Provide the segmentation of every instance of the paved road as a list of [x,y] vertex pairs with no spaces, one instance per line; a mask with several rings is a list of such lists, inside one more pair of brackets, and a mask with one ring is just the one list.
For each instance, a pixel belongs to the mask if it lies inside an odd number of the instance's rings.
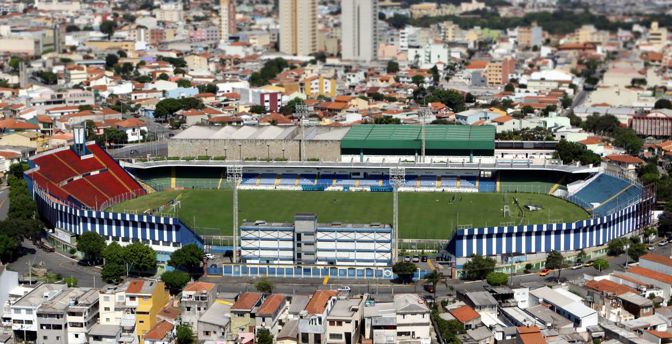
[[6,219],[8,214],[9,204],[9,198],[8,200],[9,192],[9,188],[1,184],[0,189],[0,221],[2,221]]
[[28,268],[29,264],[38,264],[43,263],[47,268],[51,272],[57,273],[64,277],[75,277],[78,281],[78,286],[87,287],[93,287],[95,282],[95,287],[101,287],[105,284],[100,277],[99,271],[97,268],[81,266],[76,262],[58,253],[48,253],[36,247],[28,240],[24,240],[22,244],[25,249],[26,253],[16,261],[8,265],[9,270],[17,271],[21,275],[28,276]]

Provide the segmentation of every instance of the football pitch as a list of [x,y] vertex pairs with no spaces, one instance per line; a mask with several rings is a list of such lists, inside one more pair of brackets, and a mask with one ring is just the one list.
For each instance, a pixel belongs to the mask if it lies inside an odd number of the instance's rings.
[[[399,193],[399,205],[400,237],[410,239],[448,239],[456,227],[477,227],[576,221],[590,218],[589,214],[583,209],[573,204],[546,194],[506,193]],[[270,222],[291,222],[297,212],[311,212],[317,214],[319,223],[335,222],[348,223],[392,223],[393,193],[347,192],[256,191],[239,191],[239,219],[241,224],[245,221],[264,220]],[[109,211],[142,213],[147,211],[157,215],[177,217],[201,235],[232,235],[232,190],[182,190],[154,193],[115,205]],[[179,207],[164,206],[159,213],[160,206],[169,204],[171,200],[179,200]],[[509,216],[504,216],[504,204],[509,207]],[[532,205],[540,209],[529,211],[525,205]]]

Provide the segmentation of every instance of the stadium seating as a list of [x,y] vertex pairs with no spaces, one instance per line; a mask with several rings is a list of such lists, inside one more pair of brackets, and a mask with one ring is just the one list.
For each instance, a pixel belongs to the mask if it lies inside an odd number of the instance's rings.
[[573,195],[576,198],[588,204],[597,203],[602,203],[626,188],[630,184],[628,181],[606,174],[600,174],[597,178],[593,179],[590,183],[583,187],[580,191]]
[[621,209],[625,206],[641,198],[642,190],[639,186],[631,185],[619,193],[615,196],[601,204],[596,208],[593,209],[593,212],[600,216],[604,216],[608,215],[614,211]]
[[64,201],[68,201],[78,205],[93,209],[98,209],[110,201],[129,194],[142,195],[146,192],[140,184],[123,169],[104,151],[99,147],[93,144],[86,146],[91,154],[81,158],[72,150],[67,149],[50,152],[32,159],[32,163],[37,167],[27,173],[37,187]]
[[460,188],[463,189],[472,188],[476,188],[476,177],[470,176],[465,176],[460,178]]
[[441,186],[445,188],[455,188],[457,185],[457,178],[453,176],[442,176],[440,177],[441,181]]
[[273,186],[276,184],[277,175],[275,174],[260,174],[258,180],[258,185]]
[[311,186],[316,184],[317,176],[315,175],[300,175],[300,185],[309,185]]
[[279,178],[279,185],[286,186],[293,186],[297,185],[298,178],[298,174],[282,174]]
[[496,181],[492,179],[486,179],[482,178],[480,179],[479,180],[479,184],[478,191],[481,192],[496,192]]
[[423,188],[436,188],[437,186],[437,177],[435,176],[421,176],[419,177],[420,183],[420,187]]

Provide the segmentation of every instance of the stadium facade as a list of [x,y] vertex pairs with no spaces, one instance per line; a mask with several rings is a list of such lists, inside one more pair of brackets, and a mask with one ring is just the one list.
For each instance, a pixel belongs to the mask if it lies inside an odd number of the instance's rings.
[[[166,260],[170,253],[186,244],[204,245],[203,239],[177,218],[138,214],[113,213],[105,210],[119,201],[139,197],[151,191],[151,174],[162,169],[213,170],[214,180],[221,180],[230,166],[243,166],[242,187],[266,190],[282,189],[316,191],[388,192],[392,190],[389,180],[390,167],[406,168],[406,177],[399,191],[504,192],[537,190],[524,188],[506,189],[497,178],[503,173],[559,173],[572,180],[564,190],[554,188],[545,191],[578,205],[591,213],[592,219],[570,223],[560,223],[549,218],[548,223],[477,228],[457,228],[452,237],[445,239],[447,251],[459,270],[471,255],[495,256],[503,263],[508,256],[534,257],[554,250],[563,251],[579,250],[603,245],[613,238],[629,235],[649,225],[655,192],[622,175],[591,166],[568,166],[545,158],[549,146],[508,144],[498,151],[493,132],[468,127],[432,126],[426,133],[426,150],[432,160],[422,164],[417,160],[421,134],[417,127],[395,126],[357,126],[333,136],[332,130],[321,134],[338,147],[338,156],[331,161],[286,161],[196,160],[130,161],[121,165],[96,145],[83,143],[83,136],[76,134],[74,147],[49,151],[31,158],[26,177],[53,240],[72,247],[77,236],[93,230],[112,243],[144,242],[159,252],[159,260]],[[320,224],[312,220],[312,239],[296,239],[298,228],[305,228],[306,221],[279,225],[256,223],[240,226],[242,264],[222,267],[222,273],[236,276],[266,274],[293,277],[340,277],[387,278],[389,274],[392,228],[384,225],[347,225]],[[168,183],[158,190],[185,187],[177,184],[174,176],[167,176]],[[256,142],[251,149],[265,148],[269,155],[270,144]],[[315,248],[314,258],[308,259],[304,254],[313,244]],[[181,144],[186,146],[184,137],[178,137],[168,145]],[[228,149],[244,149],[239,141]],[[207,144],[223,141],[206,137]],[[288,136],[297,135],[290,127]],[[243,128],[234,128],[232,133],[238,133]],[[215,156],[215,152],[208,150],[206,154]]]

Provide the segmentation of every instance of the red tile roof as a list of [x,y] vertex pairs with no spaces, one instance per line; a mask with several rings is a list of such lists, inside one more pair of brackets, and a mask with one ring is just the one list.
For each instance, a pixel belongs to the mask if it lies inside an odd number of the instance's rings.
[[584,144],[586,145],[597,144],[598,144],[602,142],[602,138],[598,136],[590,136],[585,139],[578,142]]
[[609,280],[602,280],[598,281],[594,280],[591,280],[585,283],[586,287],[597,291],[611,293],[611,294],[620,295],[630,292],[637,294],[637,291],[627,286],[619,284]]
[[464,68],[467,69],[485,69],[488,65],[488,61],[480,60],[473,60]]
[[460,323],[465,324],[473,320],[480,318],[480,316],[474,309],[467,305],[465,305],[458,308],[450,310],[449,311]]
[[213,283],[203,282],[191,282],[184,287],[183,291],[194,291],[198,292],[203,291],[210,291],[217,286]]
[[647,332],[659,338],[665,339],[669,339],[672,338],[672,333],[668,332],[659,331],[653,330],[647,330]]
[[520,341],[524,344],[543,344],[547,343],[543,336],[541,334],[540,329],[536,326],[526,326],[522,327],[517,328],[519,335]]
[[26,122],[22,121],[17,121],[16,119],[12,118],[7,118],[9,119],[0,120],[0,129],[28,130],[35,129],[39,129],[39,127],[38,126],[31,123]]
[[251,311],[261,298],[263,294],[256,292],[246,292],[241,294],[236,302],[232,305],[231,310],[236,310]]
[[630,266],[627,271],[638,275],[659,281],[665,283],[672,284],[672,276],[652,270],[644,268],[637,266]]
[[637,157],[629,155],[623,154],[612,154],[605,157],[606,162],[607,161],[613,161],[621,163],[632,164],[643,164],[644,162],[643,160]]
[[164,320],[155,325],[150,331],[145,334],[144,340],[154,340],[158,341],[164,339],[171,330],[172,332],[174,325],[169,322]]
[[136,118],[129,118],[129,119],[116,123],[116,126],[124,128],[136,128],[140,127],[145,126],[144,122]]
[[257,311],[256,316],[273,316],[284,303],[286,298],[284,294],[272,294],[265,300]]
[[672,259],[666,256],[659,255],[657,254],[650,253],[644,255],[640,257],[640,261],[642,260],[646,260],[661,264],[663,265],[672,266]]
[[312,297],[306,306],[305,310],[310,314],[322,314],[326,308],[327,305],[330,299],[337,296],[337,292],[333,290],[319,290],[314,293]]
[[144,282],[143,280],[132,280],[127,288],[126,292],[132,294],[139,293],[142,289]]

